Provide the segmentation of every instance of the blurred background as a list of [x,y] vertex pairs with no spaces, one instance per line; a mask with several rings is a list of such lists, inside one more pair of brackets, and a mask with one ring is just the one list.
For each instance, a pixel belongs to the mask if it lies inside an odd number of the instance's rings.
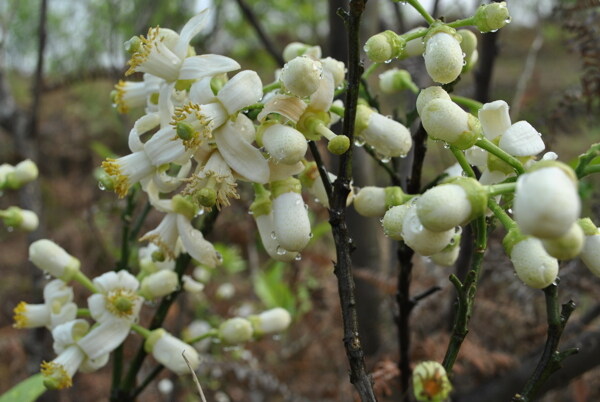
[[[41,178],[18,192],[5,193],[0,199],[0,208],[16,205],[40,212],[40,230],[29,235],[0,229],[0,393],[39,370],[39,362],[54,358],[48,331],[12,329],[12,310],[19,302],[40,303],[45,279],[27,261],[27,244],[38,238],[51,238],[82,261],[82,269],[92,277],[114,268],[120,254],[121,218],[124,201],[99,187],[93,172],[107,155],[126,155],[128,130],[143,111],[120,116],[111,106],[110,93],[127,68],[123,42],[157,24],[177,31],[192,15],[210,6],[209,25],[191,42],[198,53],[219,53],[236,59],[244,69],[256,69],[265,84],[273,81],[281,52],[288,42],[299,41],[323,47],[323,55],[345,60],[345,30],[334,10],[347,4],[339,0],[199,0],[3,0],[0,4],[0,163],[15,163],[29,157],[38,163]],[[172,309],[165,326],[178,334],[194,319],[212,320],[281,305],[291,311],[295,320],[287,334],[250,343],[242,349],[210,345],[199,375],[210,401],[349,401],[354,399],[343,346],[337,284],[331,263],[334,251],[325,209],[310,200],[314,238],[300,260],[287,264],[268,261],[247,211],[252,188],[240,187],[241,199],[222,212],[210,237],[225,257],[223,267],[209,273],[204,296],[189,296]],[[510,103],[512,121],[527,120],[542,134],[548,150],[556,152],[562,161],[570,162],[600,138],[600,3],[593,0],[543,0],[522,2],[508,0],[513,22],[498,33],[478,34],[480,59],[492,63],[463,76],[454,93],[487,101],[502,99]],[[546,335],[544,295],[519,283],[501,247],[502,229],[492,235],[469,333],[455,368],[456,398],[491,392],[488,401],[508,399],[493,388],[499,385],[511,394],[520,389],[507,375],[538,356]],[[363,345],[380,400],[401,400],[398,385],[395,287],[397,272],[395,245],[386,240],[378,222],[351,215]],[[443,289],[418,304],[412,314],[412,361],[442,359],[447,345],[454,292],[447,278],[453,271],[416,256],[411,293],[416,294],[437,285]],[[563,343],[600,342],[599,304],[600,282],[576,259],[561,266],[561,303],[573,298],[578,306],[567,327]],[[545,394],[542,401],[600,401],[600,351],[594,355],[583,350],[575,372],[570,368],[548,380],[555,389]],[[363,40],[387,28],[400,33],[423,23],[408,5],[387,0],[369,0],[362,26]],[[420,58],[394,62],[378,68],[369,81],[383,113],[404,118],[414,107],[414,97],[408,94],[382,95],[377,87],[377,75],[391,67],[407,68],[420,88],[431,85]],[[71,389],[45,394],[45,401],[106,401],[111,381],[110,364],[95,374],[78,374]],[[175,377],[165,372],[139,398],[145,401],[196,400],[191,379]],[[480,1],[429,0],[422,3],[433,15],[451,20],[472,15]],[[386,175],[363,151],[356,152],[355,185],[388,185]],[[452,155],[438,143],[429,142],[423,181],[428,182],[453,163]],[[580,183],[585,215],[599,223],[600,207],[597,178]],[[133,335],[126,345],[126,359],[135,351],[140,340]],[[151,212],[144,229],[154,228],[162,216]],[[482,70],[491,73],[490,85],[482,89]],[[78,287],[76,299],[84,305],[87,293]],[[135,251],[130,265],[137,266]]]

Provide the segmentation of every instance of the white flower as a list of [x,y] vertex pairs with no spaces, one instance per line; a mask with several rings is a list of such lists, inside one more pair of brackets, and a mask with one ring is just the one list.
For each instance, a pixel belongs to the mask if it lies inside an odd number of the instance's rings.
[[[192,370],[196,370],[200,364],[200,357],[197,351],[190,345],[175,337],[167,332],[163,329],[158,329],[151,332],[150,336],[146,340],[144,346],[146,352],[151,353],[156,360],[175,373],[180,375],[188,373]],[[184,355],[189,363],[190,368],[183,357]]]
[[243,343],[251,339],[253,334],[253,328],[251,322],[245,318],[237,317],[236,318],[232,318],[225,321],[219,326],[219,336],[226,344],[238,344]]
[[126,271],[122,270],[118,272],[108,272],[92,280],[99,293],[94,294],[88,298],[88,304],[91,316],[99,323],[90,332],[79,341],[79,346],[88,356],[94,359],[117,348],[125,339],[130,332],[131,324],[137,321],[143,298],[137,294],[139,283],[137,279]]
[[452,34],[444,32],[437,32],[427,39],[425,51],[423,55],[425,60],[425,66],[428,73],[433,80],[440,83],[445,84],[452,82],[460,75],[464,64],[464,58],[462,49],[461,49],[459,40]]
[[27,159],[20,162],[15,166],[13,174],[14,174],[14,179],[21,185],[28,183],[34,180],[38,177],[38,169],[36,164],[30,159]]
[[80,261],[66,252],[66,251],[55,243],[46,239],[42,239],[32,243],[29,248],[29,258],[32,263],[42,270],[47,272],[53,276],[64,281],[69,281],[79,271],[80,265]]
[[385,235],[391,239],[399,241],[403,240],[402,235],[402,231],[403,223],[406,213],[410,207],[410,204],[405,204],[394,206],[390,208],[386,211],[384,216],[382,220],[382,224]]
[[384,215],[387,209],[385,198],[385,189],[380,187],[368,186],[361,188],[354,197],[353,204],[356,211],[361,215],[367,217],[380,217]]
[[557,276],[559,267],[558,261],[547,253],[539,239],[532,237],[528,237],[520,241],[513,246],[510,252],[510,257],[518,277],[527,285],[533,288],[542,289],[553,283]]
[[179,285],[177,274],[173,271],[169,270],[161,270],[145,277],[142,281],[139,294],[146,299],[150,300],[168,295],[175,291]]
[[595,234],[586,236],[584,246],[580,254],[580,258],[592,273],[600,278],[600,233]]
[[204,287],[205,287],[203,283],[197,281],[190,276],[185,274],[182,278],[183,286],[183,288],[186,292],[191,293],[197,294],[201,293],[204,289]]
[[568,231],[579,216],[581,207],[581,202],[577,190],[576,182],[560,167],[544,167],[518,177],[513,208],[515,219],[523,233],[535,236],[543,239],[560,237]]
[[44,304],[29,304],[21,301],[14,309],[14,328],[32,328],[44,326],[51,329],[61,324],[75,319],[77,312],[77,305],[72,302],[73,298],[73,289],[61,280],[56,279],[47,283],[44,289]]
[[291,322],[291,317],[288,311],[285,309],[279,307],[265,311],[255,316],[250,316],[249,318],[253,326],[254,332],[257,334],[267,334],[281,332],[287,329]]
[[442,97],[429,100],[423,107],[420,115],[423,126],[430,137],[444,141],[461,149],[465,149],[469,148],[475,143],[479,136],[479,130],[477,119],[465,111],[455,103]]
[[207,14],[205,10],[198,15],[189,20],[182,29],[180,35],[168,29],[150,28],[146,37],[140,36],[129,41],[128,45],[133,52],[131,59],[128,63],[130,67],[126,73],[128,75],[138,72],[146,72],[162,78],[168,82],[172,82],[178,79],[186,80],[191,79],[200,79],[207,76],[211,76],[235,70],[240,67],[238,63],[231,59],[220,55],[207,55],[187,57],[190,40],[200,31]]

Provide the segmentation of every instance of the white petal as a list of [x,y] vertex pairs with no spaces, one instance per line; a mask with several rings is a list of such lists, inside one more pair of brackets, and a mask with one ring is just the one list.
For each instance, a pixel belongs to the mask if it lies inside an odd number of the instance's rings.
[[204,238],[201,232],[193,227],[187,218],[182,215],[177,215],[177,225],[180,237],[186,251],[196,260],[202,264],[212,268],[216,267],[219,263],[219,257],[213,245]]
[[[268,163],[270,171],[269,182],[272,182],[285,179],[291,176],[294,176],[299,174],[304,170],[304,166],[301,162],[291,165],[280,163],[276,163],[269,159]],[[320,177],[318,180],[320,181]]]
[[60,311],[56,312],[50,309],[50,327],[54,328],[59,325],[65,323],[70,322],[76,318],[77,314],[77,304],[70,302],[65,304],[60,307]]
[[97,370],[105,366],[109,359],[110,355],[111,354],[107,353],[105,354],[93,359],[89,358],[85,359],[81,366],[80,365],[79,371],[85,373],[89,373]]
[[198,352],[190,345],[175,337],[168,333],[165,333],[162,337],[157,340],[153,347],[152,354],[157,361],[164,365],[170,370],[179,375],[189,373],[190,370],[183,356],[184,355],[193,370],[195,370],[199,367],[200,359]]
[[545,149],[545,144],[541,138],[541,134],[530,124],[525,121],[520,121],[513,124],[502,136],[499,143],[499,147],[513,156],[531,156],[536,155]]
[[266,215],[255,216],[255,219],[261,240],[264,247],[270,257],[278,261],[289,262],[293,260],[298,254],[297,252],[291,252],[280,246],[278,240],[271,234],[275,233],[275,229],[272,212]]
[[210,77],[239,69],[240,65],[234,60],[225,56],[210,54],[205,55],[193,56],[185,59],[181,68],[179,78],[183,80],[188,79],[201,79],[205,77]]
[[119,287],[119,278],[116,272],[112,271],[109,271],[93,279],[94,284],[100,293],[106,293]]
[[211,103],[215,102],[216,98],[214,94],[210,85],[212,77],[206,77],[197,81],[191,85],[189,93],[189,98],[191,102],[199,105]]
[[52,335],[54,342],[53,346],[55,353],[59,354],[63,350],[70,345],[74,344],[76,340],[86,334],[90,326],[88,322],[82,319],[76,319],[56,326],[52,331]]
[[259,101],[262,97],[262,83],[256,71],[246,70],[240,72],[227,82],[217,95],[217,97],[226,109],[229,115],[231,115],[245,107],[249,106]]
[[291,251],[301,251],[309,243],[311,236],[311,229],[309,217],[303,201],[302,195],[295,192],[287,192],[278,196],[272,201],[273,221],[277,240],[284,249]]
[[311,109],[322,111],[328,111],[333,101],[334,95],[334,78],[330,71],[324,70],[321,78],[319,84],[317,91],[312,94],[310,98],[310,105]]
[[504,100],[498,100],[493,102],[487,103],[479,110],[479,119],[486,138],[492,140],[505,132],[511,126],[511,122],[509,112],[509,106]]
[[180,59],[184,59],[187,53],[188,47],[191,40],[203,27],[204,21],[208,15],[208,9],[204,9],[197,15],[193,17],[185,24],[180,33],[178,42],[175,47],[174,52]]
[[215,141],[220,153],[231,168],[239,175],[246,180],[257,183],[264,184],[268,182],[270,174],[268,163],[259,150],[242,139],[232,122],[228,122],[213,133]]
[[154,181],[149,181],[143,188],[146,193],[147,193],[150,204],[155,208],[160,211],[165,213],[169,213],[174,212],[172,206],[171,199],[160,199],[160,191],[158,187]]
[[191,152],[186,151],[185,147],[182,142],[176,139],[176,133],[171,126],[168,126],[163,128],[153,135],[151,139],[145,144],[145,150],[146,154],[154,166],[159,166],[167,163],[185,161],[190,158]]
[[144,115],[135,122],[133,127],[130,132],[128,140],[129,149],[133,152],[141,151],[143,148],[143,144],[139,137],[143,134],[155,128],[160,122],[158,113],[152,113]]
[[486,167],[482,172],[479,182],[483,185],[489,185],[498,183],[504,180],[507,176],[505,173],[498,171],[489,171]]
[[132,291],[136,291],[139,286],[139,282],[135,276],[128,272],[124,270],[119,270],[117,274],[119,282],[118,288]]
[[95,327],[85,336],[78,341],[78,345],[86,354],[89,358],[94,359],[101,357],[103,355],[111,352],[119,346],[126,338],[130,331],[131,323],[125,320],[119,319],[111,319],[113,320],[108,320]]
[[158,111],[160,119],[160,124],[161,128],[168,126],[171,120],[171,117],[174,112],[174,106],[171,100],[171,95],[173,91],[175,83],[162,83],[160,87],[158,105]]

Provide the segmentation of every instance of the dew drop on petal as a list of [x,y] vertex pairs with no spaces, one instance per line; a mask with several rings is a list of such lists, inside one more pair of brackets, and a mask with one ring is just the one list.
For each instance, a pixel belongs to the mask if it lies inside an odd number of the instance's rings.
[[294,259],[296,261],[300,261],[302,258],[301,254],[297,254]]
[[270,235],[271,239],[275,240],[277,239],[277,235],[276,235],[275,231],[272,231]]

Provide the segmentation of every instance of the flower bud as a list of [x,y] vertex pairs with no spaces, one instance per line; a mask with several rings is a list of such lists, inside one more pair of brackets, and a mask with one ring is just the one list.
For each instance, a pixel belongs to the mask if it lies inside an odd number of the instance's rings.
[[328,57],[320,60],[324,70],[330,72],[332,76],[334,82],[334,86],[338,87],[343,84],[346,72],[346,70],[344,62],[335,59],[330,57]]
[[168,295],[176,290],[179,284],[177,275],[174,271],[166,270],[162,270],[145,277],[142,281],[141,288],[139,292],[141,296],[148,300],[150,300]]
[[413,81],[411,75],[407,70],[394,68],[387,71],[379,75],[379,87],[383,93],[391,94],[405,90],[410,90],[414,92],[418,92],[418,88]]
[[37,166],[34,162],[29,159],[21,161],[15,167],[14,173],[16,181],[22,185],[26,183],[30,182],[34,180],[38,177],[38,170]]
[[470,71],[478,60],[477,41],[477,36],[471,31],[467,29],[461,29],[456,32],[461,36],[462,39],[460,43],[461,48],[464,54],[465,63],[462,71],[466,72]]
[[382,217],[390,207],[402,204],[412,197],[412,196],[404,194],[400,187],[393,186],[384,188],[371,186],[367,186],[360,189],[356,196],[354,198],[354,205],[356,210],[360,215],[368,217]]
[[503,27],[511,21],[506,2],[501,2],[499,3],[493,3],[485,5],[481,5],[477,10],[474,16],[475,20],[474,25],[481,33],[493,32]]
[[[198,352],[190,345],[175,337],[167,332],[163,329],[158,329],[151,332],[150,336],[145,340],[144,347],[147,353],[151,353],[156,360],[175,373],[180,375],[188,373],[192,370],[196,370],[200,364],[200,358]],[[189,367],[185,360],[186,358],[189,363]]]
[[364,47],[365,52],[371,61],[378,63],[388,62],[401,55],[406,45],[406,41],[394,32],[389,30],[388,30],[375,35],[368,39]]
[[430,137],[444,141],[460,149],[467,149],[474,145],[480,135],[481,130],[478,119],[466,112],[453,102],[445,99],[433,99],[424,106],[421,115],[422,124]]
[[[425,45],[423,37],[417,37],[419,38],[412,39],[407,41],[405,46],[401,53],[398,57],[399,60],[403,60],[411,57],[418,56],[422,55],[425,50]],[[414,33],[422,30],[426,28],[420,27],[416,27],[406,32],[404,35]]]
[[282,332],[288,328],[291,322],[291,317],[288,311],[285,309],[279,307],[265,311],[258,315],[249,317],[253,327],[254,333],[258,335]]
[[589,217],[578,221],[578,223],[583,229],[585,236],[585,242],[582,250],[580,254],[580,257],[583,262],[594,275],[600,277],[600,232]]
[[299,180],[290,177],[289,179],[272,183],[273,201],[272,199],[273,221],[277,240],[282,248],[289,251],[301,251],[308,243],[312,235],[308,213],[303,199],[300,193],[301,187]]
[[422,402],[442,402],[446,400],[452,390],[452,386],[449,380],[446,372],[444,368],[440,363],[433,361],[426,361],[418,364],[413,371],[413,392],[417,401]]
[[557,238],[547,239],[542,240],[543,245],[548,254],[559,260],[568,260],[577,257],[583,248],[585,240],[585,236],[582,228],[575,222],[568,231],[563,235]]
[[444,99],[450,101],[451,99],[450,95],[440,86],[431,86],[420,91],[416,101],[416,106],[418,114],[422,116],[422,111],[427,104],[431,101],[435,99]]
[[542,289],[548,286],[554,282],[557,276],[559,267],[557,260],[549,255],[544,248],[542,243],[539,239],[528,236],[518,235],[518,231],[514,231],[506,236],[503,242],[504,247],[512,262],[519,279],[532,288]]
[[567,167],[550,166],[541,168],[519,176],[516,187],[513,209],[516,222],[523,233],[535,236],[542,239],[555,238],[562,236],[568,231],[579,216],[581,203],[577,190],[577,184],[570,175],[565,173],[571,169]]
[[425,66],[428,73],[435,82],[446,84],[455,81],[458,77],[463,69],[464,61],[463,52],[460,46],[460,36],[454,32],[448,33],[444,31],[439,31],[428,37],[424,54]]
[[487,207],[487,192],[475,179],[463,177],[457,177],[449,183],[438,185],[426,191],[416,202],[417,213],[421,222],[427,229],[438,232],[445,231],[465,224],[476,217],[482,215],[485,211]]
[[431,256],[431,260],[438,265],[449,267],[455,264],[460,252],[460,246],[461,234],[457,233],[451,240],[450,244],[441,251]]
[[383,158],[396,157],[403,157],[409,152],[412,145],[412,138],[408,129],[400,123],[390,118],[384,116],[363,105],[359,105],[356,118],[355,135],[358,140],[362,139],[374,148],[375,152]]
[[402,230],[404,218],[410,206],[407,204],[403,204],[401,205],[397,205],[390,208],[386,211],[382,221],[383,229],[386,236],[394,240],[400,241],[403,240],[402,235]]
[[303,98],[311,95],[318,89],[322,73],[322,66],[320,62],[307,57],[297,57],[286,63],[281,72],[280,80],[283,85],[288,91],[297,96]]
[[79,271],[80,265],[80,261],[66,252],[66,251],[55,243],[46,239],[42,239],[32,243],[29,248],[29,258],[34,265],[53,276],[66,282],[72,279],[75,274]]
[[0,217],[2,217],[6,226],[21,230],[30,232],[36,230],[39,224],[39,220],[37,216],[34,212],[28,210],[24,210],[16,206],[12,206],[5,211],[0,211]]
[[417,214],[417,208],[413,206],[407,212],[404,218],[401,236],[406,244],[416,252],[424,256],[430,256],[443,250],[451,241],[455,233],[454,229],[441,232],[437,232],[431,231],[424,227]]
[[266,150],[276,162],[292,165],[302,160],[307,150],[307,142],[305,137],[297,130],[289,126],[278,124],[274,124],[266,128],[262,134],[262,142]]
[[318,46],[310,46],[310,45],[298,42],[291,42],[284,48],[283,53],[283,59],[288,62],[295,58],[299,56],[308,56],[315,59],[321,59],[321,48]]
[[219,327],[219,336],[225,343],[233,345],[243,343],[251,339],[253,335],[253,330],[251,322],[249,320],[239,317],[225,320]]

